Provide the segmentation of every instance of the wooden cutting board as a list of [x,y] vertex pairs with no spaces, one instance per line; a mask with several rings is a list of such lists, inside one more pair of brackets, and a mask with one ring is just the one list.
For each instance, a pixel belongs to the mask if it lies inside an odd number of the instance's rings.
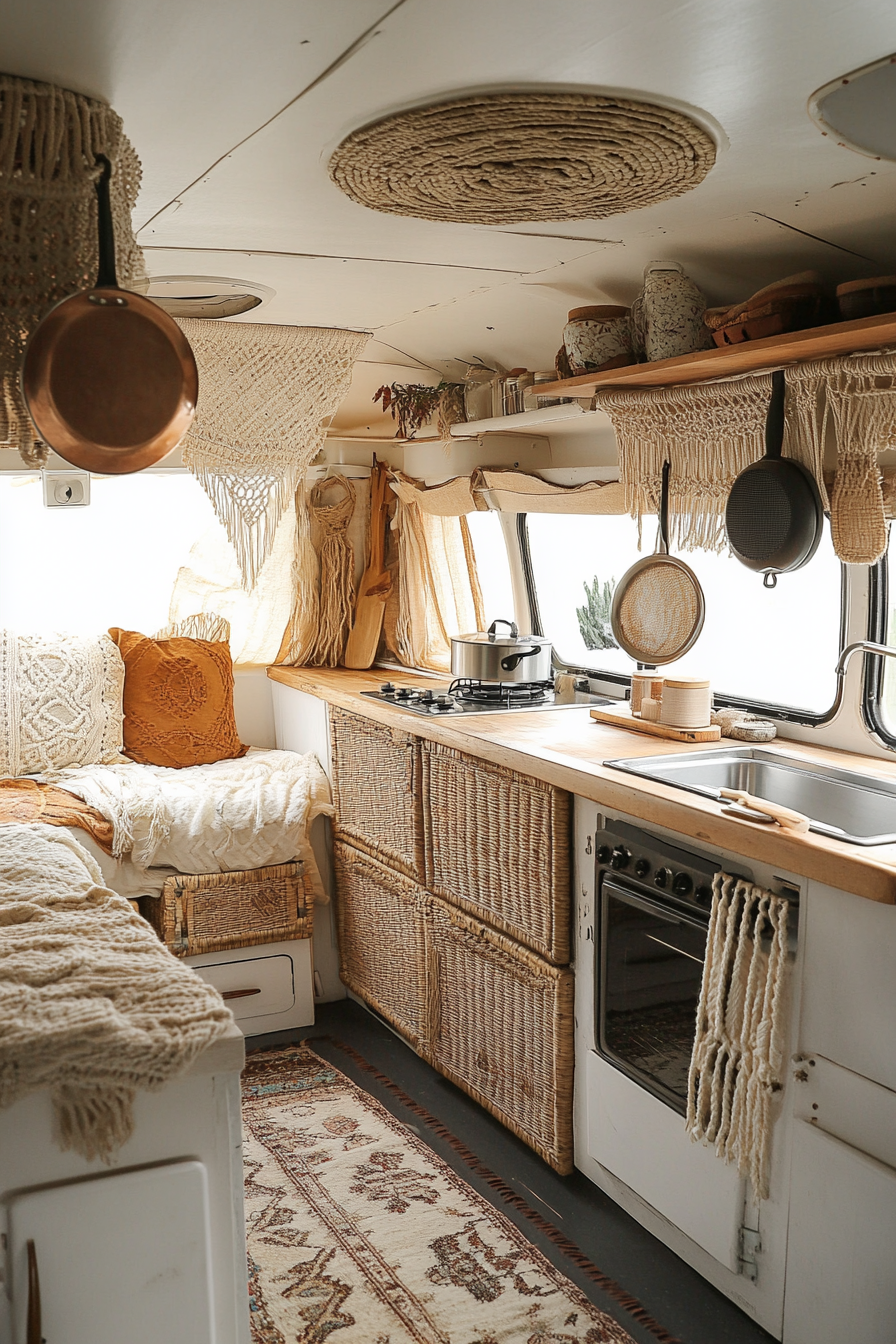
[[386,602],[392,587],[391,575],[384,567],[387,476],[387,467],[381,463],[375,463],[371,475],[370,494],[369,545],[369,562],[360,583],[352,628],[347,641],[343,661],[345,668],[364,669],[371,667],[376,655],[383,623]]
[[688,743],[696,743],[718,741],[721,737],[721,729],[717,724],[701,729],[680,729],[652,721],[646,721],[632,715],[630,708],[627,704],[619,709],[592,708],[589,713],[595,721],[670,740]]

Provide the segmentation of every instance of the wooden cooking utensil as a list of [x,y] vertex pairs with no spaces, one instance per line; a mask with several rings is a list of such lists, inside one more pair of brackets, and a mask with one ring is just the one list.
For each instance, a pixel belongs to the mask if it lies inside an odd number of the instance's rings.
[[375,658],[383,623],[386,601],[392,589],[392,577],[384,567],[386,508],[386,492],[388,488],[388,468],[383,464],[374,462],[370,487],[369,562],[360,582],[353,625],[347,641],[343,662],[344,667],[355,669],[365,669],[371,666]]
[[802,814],[743,791],[723,788],[718,791],[721,798],[726,799],[744,809],[757,813],[757,820],[773,819],[783,828],[799,833],[807,833],[810,827],[810,818]]

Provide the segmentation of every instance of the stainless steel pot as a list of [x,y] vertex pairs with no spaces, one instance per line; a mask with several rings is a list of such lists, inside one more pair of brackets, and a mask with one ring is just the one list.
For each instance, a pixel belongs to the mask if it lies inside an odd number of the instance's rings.
[[[454,677],[486,682],[519,683],[545,681],[552,679],[552,644],[536,636],[520,636],[516,624],[512,621],[494,620],[487,632],[478,632],[451,638],[451,670]],[[497,625],[507,625],[510,631],[509,635],[497,635]]]

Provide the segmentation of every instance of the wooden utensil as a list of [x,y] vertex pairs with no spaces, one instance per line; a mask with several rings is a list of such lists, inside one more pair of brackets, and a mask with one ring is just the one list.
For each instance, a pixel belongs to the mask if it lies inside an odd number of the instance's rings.
[[386,511],[386,492],[388,488],[388,468],[383,464],[374,462],[370,488],[369,561],[360,583],[352,628],[347,641],[343,662],[346,668],[365,669],[371,666],[375,658],[383,623],[386,601],[392,589],[392,576],[384,567]]
[[177,446],[193,421],[198,393],[198,374],[192,350],[176,322],[150,299],[118,287],[109,188],[111,165],[105,156],[96,156],[102,171],[97,184],[99,244],[98,282],[92,289],[63,299],[50,310],[31,334],[25,351],[21,379],[27,408],[41,438],[67,461],[84,470],[106,474],[125,474],[153,466]]
[[743,791],[723,788],[718,790],[720,797],[733,803],[744,809],[757,813],[756,821],[775,820],[782,828],[799,833],[807,833],[810,827],[810,818],[802,814]]

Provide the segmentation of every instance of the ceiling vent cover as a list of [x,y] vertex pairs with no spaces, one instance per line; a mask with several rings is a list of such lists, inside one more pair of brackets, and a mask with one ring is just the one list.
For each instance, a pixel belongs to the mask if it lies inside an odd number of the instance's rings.
[[210,319],[218,319],[238,316],[259,307],[273,296],[274,290],[258,283],[222,277],[181,275],[151,277],[146,294],[174,318],[190,317]]
[[611,95],[527,92],[469,96],[451,102],[400,112],[352,133],[339,146],[328,163],[331,179],[357,203],[382,212],[439,221],[489,225],[602,218],[652,205],[682,194],[700,184],[715,162],[716,148],[711,136],[682,111]]
[[811,95],[808,104],[809,115],[822,132],[841,146],[870,157],[896,161],[896,54],[891,54],[826,84]]

